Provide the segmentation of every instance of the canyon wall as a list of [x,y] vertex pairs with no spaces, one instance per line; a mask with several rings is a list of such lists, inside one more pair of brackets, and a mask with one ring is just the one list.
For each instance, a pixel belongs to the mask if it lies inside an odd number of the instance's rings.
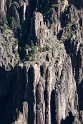
[[[24,0],[14,1],[8,1],[0,0],[0,21],[1,19],[0,28],[0,124],[83,124],[83,95],[82,97],[83,89],[83,1],[73,0],[74,1],[68,0],[54,0],[56,1],[46,0],[34,1],[30,0],[22,1]],[[6,20],[3,19],[5,15]]]

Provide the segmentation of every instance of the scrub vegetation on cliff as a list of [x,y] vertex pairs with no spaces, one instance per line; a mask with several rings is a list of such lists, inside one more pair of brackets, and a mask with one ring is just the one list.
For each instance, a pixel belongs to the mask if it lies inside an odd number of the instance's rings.
[[0,0],[0,124],[82,124],[83,122],[83,62],[83,0],[24,0]]

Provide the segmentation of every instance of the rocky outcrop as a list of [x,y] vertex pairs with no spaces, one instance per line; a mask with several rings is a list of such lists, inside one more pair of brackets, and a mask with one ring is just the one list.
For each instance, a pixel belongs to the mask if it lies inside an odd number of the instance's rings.
[[5,10],[5,0],[0,0],[0,12],[4,12]]
[[[31,39],[34,41],[34,40],[35,39],[36,41],[36,45],[40,46],[38,47],[43,47],[43,46],[46,42],[46,38],[50,35],[51,37],[52,33],[52,32],[51,28],[50,31],[46,25],[46,23],[44,23],[43,16],[42,14],[38,12],[34,12],[31,25],[31,33],[32,31],[30,38],[29,36],[29,41],[33,35],[33,37],[34,39]],[[36,37],[34,38],[34,35]],[[32,33],[33,33],[33,34],[32,35]]]
[[19,54],[17,53],[18,47],[18,43],[16,42],[18,42],[16,38],[14,36],[14,32],[13,34],[12,30],[8,29],[7,25],[5,28],[7,28],[3,30],[5,30],[4,33],[1,33],[1,31],[4,29],[0,29],[0,63],[0,67],[4,66],[5,68],[9,70],[10,68],[15,66],[17,63],[19,59]]
[[0,22],[1,20],[5,14],[6,6],[5,5],[6,1],[4,0],[0,0]]
[[[26,70],[25,73],[27,74],[26,77],[25,93],[28,109],[27,114],[25,110],[24,114],[25,112],[27,117],[28,114],[27,123],[34,124],[46,123],[47,124],[56,123],[61,124],[62,121],[65,120],[68,115],[69,111],[70,112],[72,113],[72,117],[74,116],[78,117],[77,107],[78,105],[78,100],[76,88],[76,83],[74,79],[72,70],[71,61],[70,57],[67,56],[65,52],[64,54],[65,58],[58,58],[62,61],[60,63],[56,63],[57,59],[51,63],[45,62],[43,63],[39,62],[30,66],[27,62],[25,65]],[[24,104],[23,106],[25,106]],[[66,60],[63,60],[64,59]],[[56,64],[53,64],[54,63]],[[33,97],[30,97],[31,96]],[[71,121],[71,118],[70,119]]]
[[[7,8],[7,12],[4,6],[5,1],[2,0],[0,6],[0,12],[3,17],[5,11],[7,20],[6,25],[4,20],[1,17],[3,24],[0,25],[0,113],[1,117],[0,120],[0,124],[76,124],[83,123],[83,95],[82,97],[83,89],[83,30],[83,2],[76,0],[70,1],[72,0],[66,0],[62,1],[60,0],[54,1],[50,0],[42,1],[33,1],[31,0],[27,1],[21,0],[17,1],[13,1],[8,4],[6,0]],[[25,51],[28,53],[25,56]],[[20,57],[23,56],[23,59]]]

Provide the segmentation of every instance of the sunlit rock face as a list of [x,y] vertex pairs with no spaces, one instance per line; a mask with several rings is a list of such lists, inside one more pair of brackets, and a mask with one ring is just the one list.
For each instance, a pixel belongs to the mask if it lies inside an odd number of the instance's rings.
[[78,124],[83,123],[83,64],[83,1],[81,0],[33,0],[12,0],[10,1],[0,0],[0,23],[0,40],[0,124]]
[[0,12],[4,12],[5,11],[5,7],[4,9],[5,5],[5,0],[0,0]]
[[5,3],[7,2],[4,0],[0,0],[0,20],[1,20],[5,13],[6,7]]

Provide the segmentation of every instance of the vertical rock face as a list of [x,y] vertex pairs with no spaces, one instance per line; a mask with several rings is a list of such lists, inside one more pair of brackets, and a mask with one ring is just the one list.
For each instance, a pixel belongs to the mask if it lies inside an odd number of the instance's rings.
[[5,10],[5,0],[0,0],[0,12],[4,12]]
[[44,23],[43,17],[42,13],[38,12],[34,12],[32,22],[31,28],[32,26],[31,31],[32,32],[34,32],[33,35],[35,34],[35,38],[37,41],[37,45],[41,47],[43,46],[44,43],[45,45],[46,39],[49,35],[49,34],[52,35],[52,30],[49,30],[46,25],[46,23]]
[[[5,0],[0,0],[0,15],[2,18],[5,12],[6,14],[8,23],[0,25],[0,117],[0,124],[76,124],[83,123],[83,63],[83,1],[73,0],[54,0],[56,1],[50,0],[40,0],[35,1],[31,0],[19,0],[17,1],[13,0],[7,7],[7,14],[5,8]],[[23,57],[25,58],[22,60],[19,58],[20,50],[22,48],[21,52],[24,54],[26,49],[28,55]],[[12,30],[8,26],[12,23],[16,24]],[[16,42],[16,37],[18,38],[19,42]],[[5,31],[2,30],[5,25]],[[13,17],[14,22],[12,20]],[[33,42],[31,45],[31,41]],[[17,26],[20,25],[21,27]],[[28,58],[31,57],[31,59]]]
[[0,21],[1,19],[5,13],[5,8],[6,8],[5,4],[5,0],[0,0]]
[[[65,122],[67,116],[71,117],[70,118],[70,122],[72,123],[74,122],[74,118],[72,122],[71,115],[72,115],[72,119],[75,115],[78,119],[77,105],[78,107],[77,97],[76,84],[73,74],[72,70],[71,61],[70,57],[67,56],[65,52],[64,54],[66,57],[64,61],[64,63],[59,65],[59,63],[54,65],[46,62],[47,63],[38,63],[31,66],[30,66],[26,64],[26,72],[25,70],[26,76],[26,82],[25,93],[24,93],[26,97],[26,104],[23,104],[23,113],[26,113],[22,115],[25,117],[27,117],[27,123],[32,124],[51,124],[55,123],[60,124],[64,122]],[[64,58],[59,58],[62,59],[61,61],[63,61],[63,59]],[[28,108],[25,109],[26,105]],[[69,114],[70,112],[71,114]],[[28,114],[28,118],[27,116]]]
[[25,0],[21,6],[23,6],[23,21],[27,20],[26,19],[26,9],[29,4],[30,3],[26,0]]

